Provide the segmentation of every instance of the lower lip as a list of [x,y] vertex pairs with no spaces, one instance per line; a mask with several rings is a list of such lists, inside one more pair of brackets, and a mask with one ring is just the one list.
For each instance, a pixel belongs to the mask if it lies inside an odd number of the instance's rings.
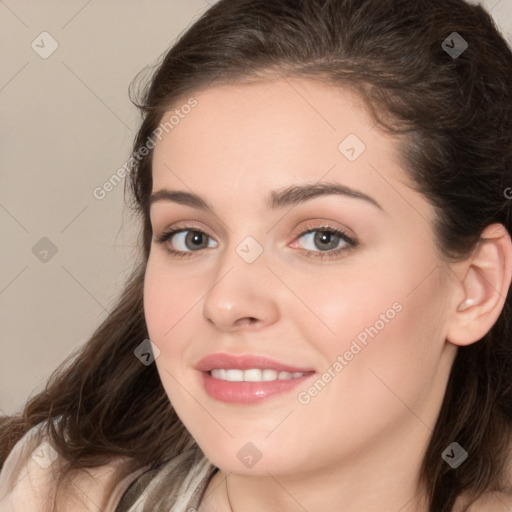
[[288,392],[312,376],[314,372],[295,379],[255,382],[233,382],[220,379],[214,378],[207,372],[202,372],[202,377],[203,385],[207,393],[213,398],[222,402],[231,403],[250,404],[262,401],[274,395]]

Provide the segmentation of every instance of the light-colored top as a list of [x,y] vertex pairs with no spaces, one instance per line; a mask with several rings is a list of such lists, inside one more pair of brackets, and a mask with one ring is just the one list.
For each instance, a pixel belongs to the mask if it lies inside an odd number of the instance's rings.
[[[54,502],[60,466],[60,458],[48,442],[41,424],[30,429],[15,445],[5,461],[0,474],[0,512],[53,512]],[[123,476],[123,467],[128,459],[120,457],[106,465],[96,468],[73,470],[65,480],[71,492],[66,492],[55,504],[58,511],[89,512],[118,512],[142,510],[140,503],[133,500],[129,495],[136,491],[136,496],[147,481],[144,477],[151,474],[151,468],[146,467]],[[197,509],[208,482],[216,468],[204,460],[194,467],[179,499],[181,510]],[[167,464],[168,470],[179,464],[181,455],[171,460],[172,464]],[[121,497],[124,505],[120,505]]]

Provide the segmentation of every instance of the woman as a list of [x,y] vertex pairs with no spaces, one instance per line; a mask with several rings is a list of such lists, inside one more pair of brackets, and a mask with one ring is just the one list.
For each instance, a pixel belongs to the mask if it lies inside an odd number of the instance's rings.
[[135,140],[129,184],[142,226],[141,265],[128,282],[116,308],[79,353],[53,376],[44,392],[29,401],[22,415],[4,420],[1,431],[3,469],[0,480],[1,510],[224,511],[505,511],[512,507],[512,354],[509,286],[512,274],[511,212],[512,154],[512,53],[485,11],[462,0],[222,0],[209,9],[166,54],[140,102],[144,118]]

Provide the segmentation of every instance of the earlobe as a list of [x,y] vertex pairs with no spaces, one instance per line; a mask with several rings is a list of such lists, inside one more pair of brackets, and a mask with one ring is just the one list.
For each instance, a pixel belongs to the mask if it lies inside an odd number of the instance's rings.
[[478,341],[491,329],[501,314],[511,281],[512,275],[512,243],[509,233],[502,224],[494,224],[489,226],[483,231],[479,241],[473,252],[466,261],[457,263],[463,271],[459,271],[459,283],[463,299],[456,302],[447,333],[447,340],[455,345],[464,346]]

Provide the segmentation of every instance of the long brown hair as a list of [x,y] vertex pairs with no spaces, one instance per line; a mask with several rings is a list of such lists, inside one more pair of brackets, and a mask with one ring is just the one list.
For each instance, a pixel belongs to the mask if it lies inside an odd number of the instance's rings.
[[[466,257],[475,246],[485,226],[500,222],[512,233],[511,201],[504,192],[512,183],[512,52],[485,10],[463,0],[219,0],[184,33],[162,59],[137,104],[144,117],[134,143],[133,168],[126,182],[132,205],[141,222],[141,258],[113,310],[82,349],[68,359],[50,379],[45,390],[30,400],[21,414],[3,420],[0,427],[0,458],[4,460],[15,442],[31,427],[47,420],[47,430],[56,449],[74,468],[100,466],[117,455],[131,457],[133,468],[160,464],[194,443],[174,411],[161,384],[155,365],[145,366],[134,356],[134,349],[148,336],[142,302],[144,272],[152,240],[148,201],[152,188],[152,150],[142,155],[165,113],[212,83],[234,83],[272,74],[316,79],[357,90],[382,129],[394,134],[400,142],[403,165],[418,189],[434,205],[437,215],[434,228],[439,253],[452,260]],[[483,492],[502,490],[512,427],[512,330],[510,293],[498,321],[479,342],[458,349],[440,413],[423,461],[421,477],[427,488],[430,512],[449,512],[462,492],[478,498]],[[440,455],[455,440],[470,454],[467,462],[452,470]],[[441,44],[455,32],[469,44],[462,55],[452,56]]]

